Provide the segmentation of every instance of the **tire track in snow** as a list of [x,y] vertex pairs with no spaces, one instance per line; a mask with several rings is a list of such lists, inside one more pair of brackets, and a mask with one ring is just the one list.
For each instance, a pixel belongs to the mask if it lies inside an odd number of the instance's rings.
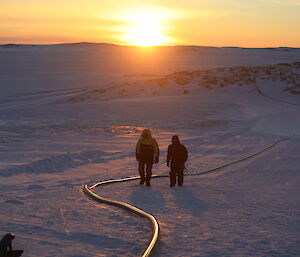
[[291,105],[298,106],[300,107],[300,105],[295,103],[288,102],[280,99],[274,98],[273,97],[269,96],[262,92],[262,91],[256,84],[255,87],[258,93],[261,95],[274,101],[280,102]]

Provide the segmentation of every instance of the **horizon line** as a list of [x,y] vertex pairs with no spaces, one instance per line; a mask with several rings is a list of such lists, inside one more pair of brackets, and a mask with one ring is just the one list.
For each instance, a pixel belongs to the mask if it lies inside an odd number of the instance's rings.
[[161,47],[197,47],[218,48],[230,48],[251,49],[271,49],[284,48],[289,49],[287,48],[294,49],[300,49],[300,45],[299,47],[291,46],[276,46],[268,47],[270,46],[260,47],[252,47],[236,46],[232,45],[224,46],[212,46],[214,45],[209,46],[205,45],[187,44],[179,45],[167,45],[147,46],[140,46],[132,45],[120,44],[101,42],[91,42],[84,41],[80,42],[73,42],[53,43],[44,43],[40,44],[30,43],[6,43],[0,44],[1,47],[5,47],[5,46],[9,47],[18,46],[53,46],[74,45],[107,45],[125,47],[138,47],[142,48]]

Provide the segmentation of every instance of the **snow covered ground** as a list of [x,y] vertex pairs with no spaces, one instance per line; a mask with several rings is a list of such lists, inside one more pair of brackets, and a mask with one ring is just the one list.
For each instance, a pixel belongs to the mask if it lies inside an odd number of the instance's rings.
[[150,240],[151,231],[148,221],[118,208],[97,203],[82,194],[82,186],[106,179],[138,175],[134,152],[135,144],[143,127],[151,129],[161,148],[160,163],[154,167],[154,174],[167,174],[166,151],[172,135],[178,134],[190,153],[186,173],[209,169],[256,151],[280,139],[284,140],[264,153],[247,160],[203,176],[185,177],[184,188],[169,188],[168,178],[153,179],[151,188],[141,187],[137,181],[109,185],[94,190],[106,197],[130,203],[156,216],[161,226],[161,237],[154,256],[300,256],[300,175],[299,171],[300,133],[300,51],[296,49],[258,49],[177,47],[155,48],[146,53],[142,49],[102,45],[63,45],[53,46],[0,47],[0,233],[14,232],[18,235],[13,246],[25,250],[24,256],[56,256],[60,257],[107,256],[140,256]]

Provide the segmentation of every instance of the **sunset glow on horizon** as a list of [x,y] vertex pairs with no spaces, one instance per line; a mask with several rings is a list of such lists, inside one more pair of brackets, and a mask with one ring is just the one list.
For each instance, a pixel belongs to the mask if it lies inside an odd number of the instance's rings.
[[136,10],[128,12],[128,14],[124,17],[124,21],[130,23],[130,25],[124,28],[125,33],[123,38],[125,43],[129,45],[138,46],[156,46],[163,45],[171,43],[171,39],[165,35],[164,27],[164,23],[170,19],[166,14],[159,10],[153,10],[149,9]]
[[0,0],[0,44],[13,43],[45,44],[79,42],[99,42],[123,45],[146,46],[173,45],[237,46],[244,47],[276,47],[281,46],[300,47],[300,33],[298,33],[300,21],[300,0],[258,0],[238,2],[233,0],[191,0],[183,2],[176,2],[169,0],[152,0],[140,1],[134,0],[126,2],[119,0],[104,1],[88,0],[84,2],[77,0],[67,0],[63,2],[56,0]]

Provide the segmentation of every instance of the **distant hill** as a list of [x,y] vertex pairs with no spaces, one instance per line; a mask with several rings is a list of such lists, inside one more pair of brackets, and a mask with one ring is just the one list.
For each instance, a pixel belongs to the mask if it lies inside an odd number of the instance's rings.
[[[76,47],[97,46],[119,46],[121,45],[107,43],[103,43],[83,42],[73,42],[75,43],[70,43],[50,44],[17,44],[13,43],[5,44],[0,44],[0,47],[10,48],[25,47],[43,47],[48,46],[46,47],[53,46],[61,46],[70,47],[68,46]],[[255,48],[250,48],[234,46],[221,47],[207,46],[187,45],[177,45],[173,46],[160,46],[163,47],[172,47],[188,49],[197,49],[201,48],[208,49],[254,49],[260,49],[265,50],[263,49],[274,50],[281,50],[285,51],[296,50],[300,50],[300,48],[294,47],[275,47]]]
[[8,44],[1,44],[0,47],[14,48],[15,47],[43,47],[48,46],[46,47],[53,46],[77,46],[75,47],[80,46],[117,46],[117,45],[106,43],[100,43],[82,42],[77,42],[73,43],[69,43],[53,44],[16,44],[12,43]]

